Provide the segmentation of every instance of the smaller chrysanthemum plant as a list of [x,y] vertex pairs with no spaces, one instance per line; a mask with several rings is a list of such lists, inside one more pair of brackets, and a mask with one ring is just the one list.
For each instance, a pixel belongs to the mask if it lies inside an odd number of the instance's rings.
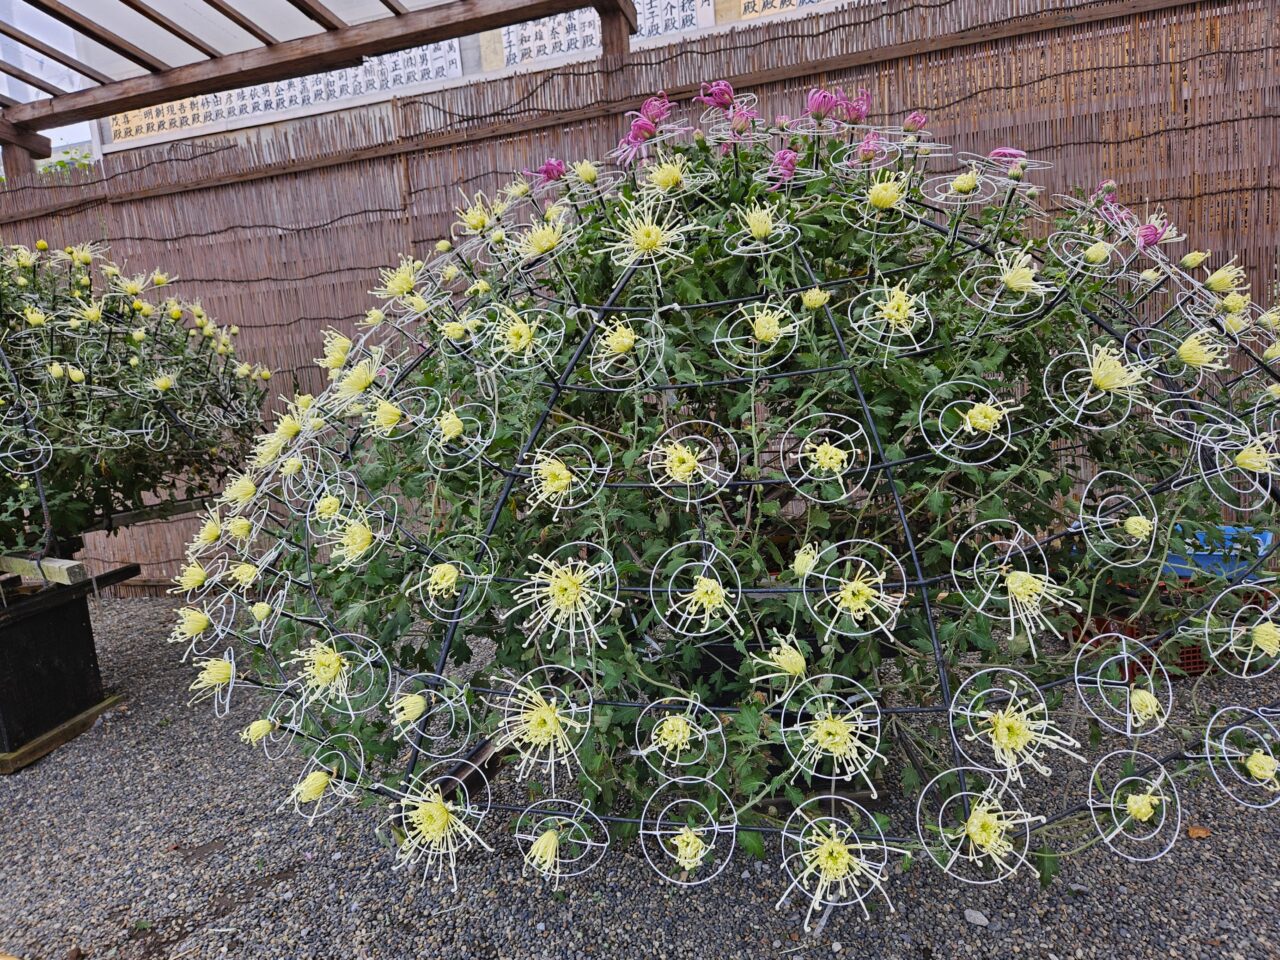
[[[361,334],[328,333],[319,348],[329,387],[292,400],[192,545],[173,639],[195,662],[197,695],[236,684],[260,715],[242,734],[273,757],[300,756],[286,802],[310,819],[360,795],[390,803],[381,835],[398,850],[394,863],[455,883],[510,829],[530,873],[561,887],[599,862],[612,838],[632,838],[656,872],[676,884],[728,883],[733,856],[777,856],[780,904],[801,900],[807,918],[839,903],[891,910],[892,864],[907,853],[969,883],[1051,871],[1064,846],[1101,844],[1138,861],[1163,854],[1179,835],[1178,778],[1208,768],[1232,797],[1260,806],[1280,801],[1275,713],[1256,705],[1210,715],[1177,688],[1180,651],[1195,649],[1271,703],[1266,677],[1280,658],[1280,605],[1267,577],[1276,477],[1280,314],[1253,304],[1238,266],[1191,250],[1160,212],[1143,219],[1117,201],[1116,186],[1046,198],[1034,183],[1050,164],[1013,147],[963,154],[934,138],[918,112],[896,126],[869,125],[870,96],[814,89],[799,116],[766,121],[756,101],[720,81],[705,86],[690,117],[662,94],[643,103],[609,159],[549,160],[492,193],[464,198],[449,238],[383,272]],[[1183,732],[1170,753],[1138,749],[1159,730]],[[888,812],[870,813],[865,800],[888,792]],[[487,777],[510,780],[498,802]]]
[[87,529],[110,529],[121,514],[154,506],[158,501],[206,497],[218,492],[232,469],[240,465],[251,441],[270,371],[236,357],[237,327],[221,328],[199,304],[171,296],[173,279],[160,270],[134,275],[105,259],[101,245],[83,244],[52,251],[43,239],[33,247],[12,246],[0,255],[0,553],[69,557]]

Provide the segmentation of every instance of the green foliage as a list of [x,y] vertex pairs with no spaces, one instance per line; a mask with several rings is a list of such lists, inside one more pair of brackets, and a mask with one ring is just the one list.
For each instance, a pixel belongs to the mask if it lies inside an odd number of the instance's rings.
[[235,359],[234,330],[219,329],[198,304],[166,296],[169,278],[160,272],[127,277],[89,244],[49,253],[42,242],[34,249],[13,246],[0,261],[0,552],[41,550],[57,553],[73,549],[82,530],[110,525],[115,515],[154,503],[156,497],[203,496],[216,491],[245,454],[269,372]]

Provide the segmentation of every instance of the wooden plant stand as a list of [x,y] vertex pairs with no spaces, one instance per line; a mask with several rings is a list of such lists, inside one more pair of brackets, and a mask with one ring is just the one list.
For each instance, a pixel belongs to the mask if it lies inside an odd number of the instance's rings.
[[88,593],[139,576],[141,568],[132,563],[97,577],[80,576],[74,565],[58,568],[68,582],[21,586],[17,577],[0,580],[0,774],[11,773],[29,764],[86,730],[100,714],[118,702],[121,697],[104,695],[87,603]]

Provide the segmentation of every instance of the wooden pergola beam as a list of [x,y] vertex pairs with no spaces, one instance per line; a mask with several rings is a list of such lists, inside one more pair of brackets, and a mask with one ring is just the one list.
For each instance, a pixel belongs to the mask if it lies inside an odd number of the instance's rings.
[[171,68],[168,64],[115,33],[105,28],[92,18],[68,7],[58,0],[24,0],[27,4],[149,71],[165,71]]
[[293,7],[326,30],[333,31],[344,29],[350,25],[318,0],[287,0]]
[[53,96],[61,95],[68,92],[54,84],[17,66],[0,59],[0,73],[6,74],[35,89],[40,90]]
[[0,161],[3,165],[4,177],[9,180],[19,176],[28,177],[34,176],[36,169],[35,160],[50,157],[52,152],[50,139],[18,127],[0,118]]
[[111,83],[113,78],[81,61],[61,50],[27,33],[4,21],[0,21],[0,33],[50,59],[61,64],[82,75],[98,83]]
[[16,146],[27,151],[38,160],[50,157],[52,152],[49,138],[17,126],[0,117],[0,144]]
[[219,57],[221,52],[190,30],[150,6],[142,0],[118,0],[124,5],[208,57]]
[[[170,69],[158,74],[117,81],[99,87],[5,109],[2,115],[13,125],[30,129],[45,129],[199,95],[282,80],[357,64],[366,58],[421,45],[439,42],[582,8],[584,0],[455,0],[446,4],[368,22]],[[635,10],[632,0],[593,0],[601,15],[620,16],[635,24]],[[54,0],[31,0],[45,4]]]
[[263,28],[255,21],[230,4],[225,0],[203,0],[203,2],[263,44],[269,46],[279,43],[279,39]]
[[408,13],[409,9],[399,0],[381,0],[382,4],[391,12],[396,15],[402,15]]

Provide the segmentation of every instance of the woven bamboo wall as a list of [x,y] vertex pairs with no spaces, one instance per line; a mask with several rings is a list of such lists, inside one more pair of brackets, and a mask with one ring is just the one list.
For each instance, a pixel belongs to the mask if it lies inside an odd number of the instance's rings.
[[[1276,43],[1277,9],[1272,0],[1231,0],[1175,5],[1156,0],[1102,3],[1073,0],[887,0],[738,28],[635,52],[625,65],[583,62],[554,72],[523,74],[219,137],[109,155],[102,169],[61,184],[17,184],[0,193],[0,236],[6,242],[107,240],[115,255],[138,269],[160,266],[181,276],[184,295],[199,298],[215,318],[241,326],[241,353],[276,369],[278,392],[318,389],[322,380],[312,363],[324,326],[346,329],[369,307],[378,267],[447,233],[460,190],[492,189],[548,156],[601,158],[626,125],[620,114],[656,88],[686,98],[700,80],[724,77],[760,96],[765,111],[796,112],[808,86],[869,87],[876,106],[870,122],[893,122],[913,108],[924,109],[939,140],[976,152],[1011,144],[1058,164],[1042,178],[1050,192],[1114,177],[1126,203],[1161,203],[1198,247],[1236,253],[1252,275],[1257,299],[1274,301],[1280,221],[1280,55]],[[100,561],[139,560],[152,582],[170,575],[193,528],[190,519],[138,526],[111,538],[95,534],[85,554]]]

